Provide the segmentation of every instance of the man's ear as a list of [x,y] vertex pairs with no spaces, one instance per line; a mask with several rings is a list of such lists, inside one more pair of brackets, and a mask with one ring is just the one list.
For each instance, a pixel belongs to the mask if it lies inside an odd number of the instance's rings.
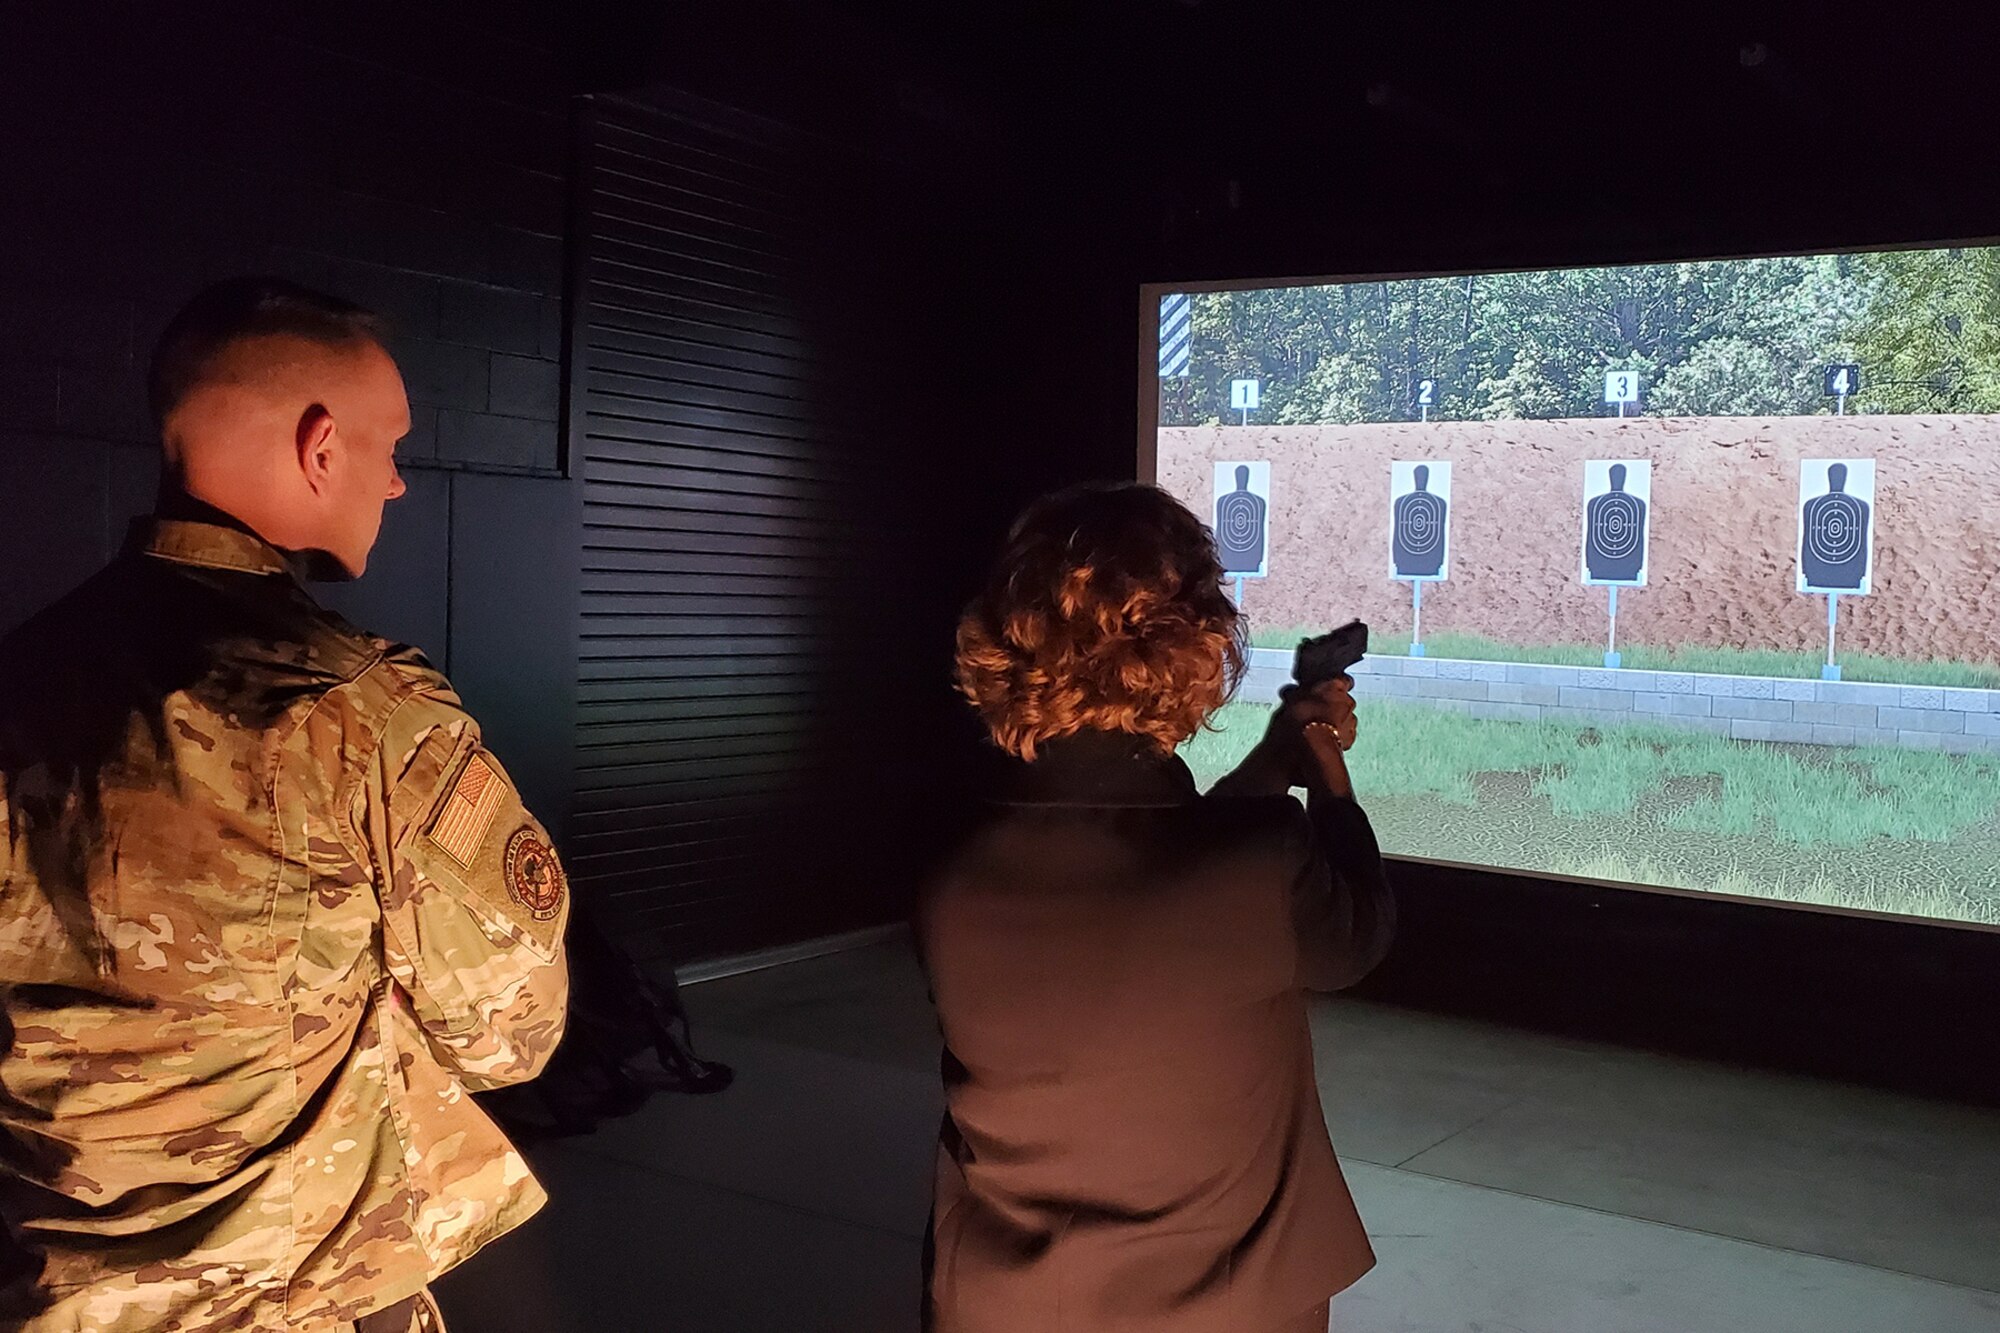
[[296,428],[296,446],[302,475],[315,493],[323,493],[332,483],[335,425],[333,415],[324,405],[315,403],[303,413]]

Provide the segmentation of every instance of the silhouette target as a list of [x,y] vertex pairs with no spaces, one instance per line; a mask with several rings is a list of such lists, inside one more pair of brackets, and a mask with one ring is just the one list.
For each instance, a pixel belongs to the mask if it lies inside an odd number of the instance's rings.
[[1838,462],[1828,467],[1828,491],[1805,502],[1801,562],[1806,583],[1814,589],[1859,590],[1866,576],[1870,505],[1844,490],[1849,468]]
[[1447,506],[1443,497],[1428,491],[1429,468],[1419,465],[1414,472],[1416,490],[1396,498],[1393,513],[1392,555],[1396,574],[1401,577],[1432,577],[1438,575],[1444,562]]
[[1624,489],[1628,470],[1623,463],[1610,465],[1608,475],[1611,489],[1588,500],[1585,516],[1585,563],[1590,580],[1637,583],[1645,564],[1646,501]]
[[1235,470],[1236,489],[1219,497],[1216,502],[1215,535],[1224,573],[1255,574],[1260,572],[1264,564],[1267,507],[1265,500],[1249,489],[1250,468],[1240,465]]

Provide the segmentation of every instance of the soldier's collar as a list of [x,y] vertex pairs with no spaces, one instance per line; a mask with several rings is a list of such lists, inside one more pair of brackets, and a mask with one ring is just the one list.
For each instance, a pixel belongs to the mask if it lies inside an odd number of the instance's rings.
[[211,522],[155,517],[134,521],[130,546],[143,554],[182,564],[259,574],[289,574],[298,578],[302,571],[297,560],[247,530]]

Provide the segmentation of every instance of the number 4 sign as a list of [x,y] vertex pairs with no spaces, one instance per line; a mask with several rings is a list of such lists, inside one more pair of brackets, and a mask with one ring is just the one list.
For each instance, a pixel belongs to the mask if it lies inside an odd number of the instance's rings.
[[1856,363],[1828,364],[1824,369],[1824,395],[1836,398],[1837,414],[1844,415],[1845,399],[1861,390],[1861,367]]

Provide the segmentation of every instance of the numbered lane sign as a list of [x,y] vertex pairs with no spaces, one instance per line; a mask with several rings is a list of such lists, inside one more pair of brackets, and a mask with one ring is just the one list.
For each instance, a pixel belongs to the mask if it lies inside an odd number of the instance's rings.
[[1419,381],[1417,386],[1416,403],[1422,407],[1428,407],[1435,404],[1436,381],[1427,378]]
[[1266,461],[1216,462],[1213,469],[1214,499],[1214,535],[1225,575],[1237,578],[1265,577],[1268,572],[1268,521],[1270,490],[1270,463]]
[[1407,580],[1442,581],[1448,578],[1451,466],[1449,461],[1393,461],[1391,479],[1391,578]]
[[1644,586],[1646,582],[1650,510],[1650,460],[1630,460],[1589,460],[1584,463],[1584,497],[1581,580],[1585,585]]
[[1872,591],[1872,550],[1877,462],[1871,459],[1806,459],[1800,461],[1797,592],[1865,596]]
[[1827,365],[1824,369],[1824,396],[1844,398],[1859,392],[1861,385],[1861,366],[1853,363]]
[[1639,396],[1639,372],[1632,370],[1607,371],[1605,378],[1604,403],[1619,405],[1637,403]]
[[1231,385],[1230,406],[1232,410],[1246,411],[1259,409],[1260,403],[1260,382],[1256,379],[1233,379]]

